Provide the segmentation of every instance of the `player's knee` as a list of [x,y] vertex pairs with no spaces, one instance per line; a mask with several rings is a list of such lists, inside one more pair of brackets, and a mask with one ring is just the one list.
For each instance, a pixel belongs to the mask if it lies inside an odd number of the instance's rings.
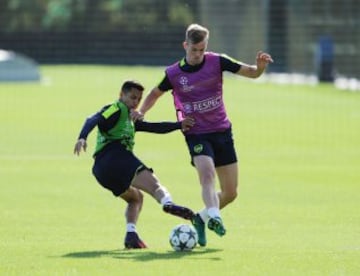
[[211,170],[207,170],[202,172],[201,172],[199,177],[200,177],[201,184],[202,183],[213,183],[216,175],[215,176],[215,171]]
[[238,195],[236,190],[232,191],[228,194],[228,203],[232,202],[236,199]]
[[143,203],[144,197],[143,193],[139,190],[137,190],[137,200],[141,206]]
[[221,197],[222,205],[224,206],[232,202],[237,198],[238,194],[236,190],[232,190],[234,191],[226,191],[221,193]]
[[154,194],[160,187],[159,181],[158,180],[153,173],[148,170],[144,170],[142,171],[136,175],[132,183],[135,187],[151,195],[155,195]]
[[132,187],[130,187],[126,192],[119,196],[125,201],[126,201],[129,206],[133,206],[140,210],[142,207],[144,199],[144,195],[143,194],[139,189]]

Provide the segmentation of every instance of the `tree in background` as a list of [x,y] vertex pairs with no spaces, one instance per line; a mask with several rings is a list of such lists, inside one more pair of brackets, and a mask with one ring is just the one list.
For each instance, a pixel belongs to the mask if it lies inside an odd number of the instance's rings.
[[5,32],[28,31],[41,29],[41,22],[42,18],[45,13],[46,9],[46,1],[36,0],[0,0],[0,21],[1,31]]
[[150,28],[165,28],[169,26],[185,26],[193,21],[195,16],[197,1],[185,0],[106,0],[102,1],[94,0],[0,0],[0,15],[1,31],[6,32],[22,32],[30,31],[34,32],[49,31],[115,31],[120,29],[128,31]]

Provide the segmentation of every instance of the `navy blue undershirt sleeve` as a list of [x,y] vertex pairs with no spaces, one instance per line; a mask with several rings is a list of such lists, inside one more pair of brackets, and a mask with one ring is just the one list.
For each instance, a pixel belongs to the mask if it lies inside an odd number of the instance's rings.
[[155,122],[136,121],[134,125],[135,125],[135,129],[136,131],[140,131],[156,133],[162,134],[164,133],[168,133],[176,130],[181,129],[181,122],[159,122],[153,123]]
[[85,122],[82,128],[78,139],[87,139],[87,137],[92,130],[97,126],[98,126],[100,130],[105,131],[112,128],[116,123],[120,115],[120,110],[111,115],[108,119],[105,119],[102,115],[102,113],[111,105],[106,105],[98,112],[88,117]]
[[172,85],[169,80],[166,74],[165,75],[161,82],[159,83],[158,88],[162,91],[164,92],[172,89],[173,88]]
[[104,118],[99,111],[93,115],[88,117],[85,122],[82,128],[78,139],[84,139],[86,140],[89,134]]
[[240,70],[241,66],[241,64],[237,61],[225,55],[220,55],[220,59],[221,69],[223,71],[228,71],[234,73],[238,72]]

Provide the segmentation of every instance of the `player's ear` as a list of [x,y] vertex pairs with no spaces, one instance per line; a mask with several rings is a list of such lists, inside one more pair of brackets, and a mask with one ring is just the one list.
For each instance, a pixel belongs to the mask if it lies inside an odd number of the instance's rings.
[[186,51],[187,50],[188,44],[185,40],[183,43],[183,47]]

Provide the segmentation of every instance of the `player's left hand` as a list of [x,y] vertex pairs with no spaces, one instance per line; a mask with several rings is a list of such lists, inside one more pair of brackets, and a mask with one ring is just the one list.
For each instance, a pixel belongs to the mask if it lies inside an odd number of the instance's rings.
[[260,52],[257,52],[256,59],[257,67],[260,68],[264,68],[270,63],[274,62],[270,54],[266,53],[262,51],[258,51]]
[[181,121],[182,129],[183,132],[187,131],[195,125],[195,121],[194,118],[190,117],[186,117],[185,119]]

